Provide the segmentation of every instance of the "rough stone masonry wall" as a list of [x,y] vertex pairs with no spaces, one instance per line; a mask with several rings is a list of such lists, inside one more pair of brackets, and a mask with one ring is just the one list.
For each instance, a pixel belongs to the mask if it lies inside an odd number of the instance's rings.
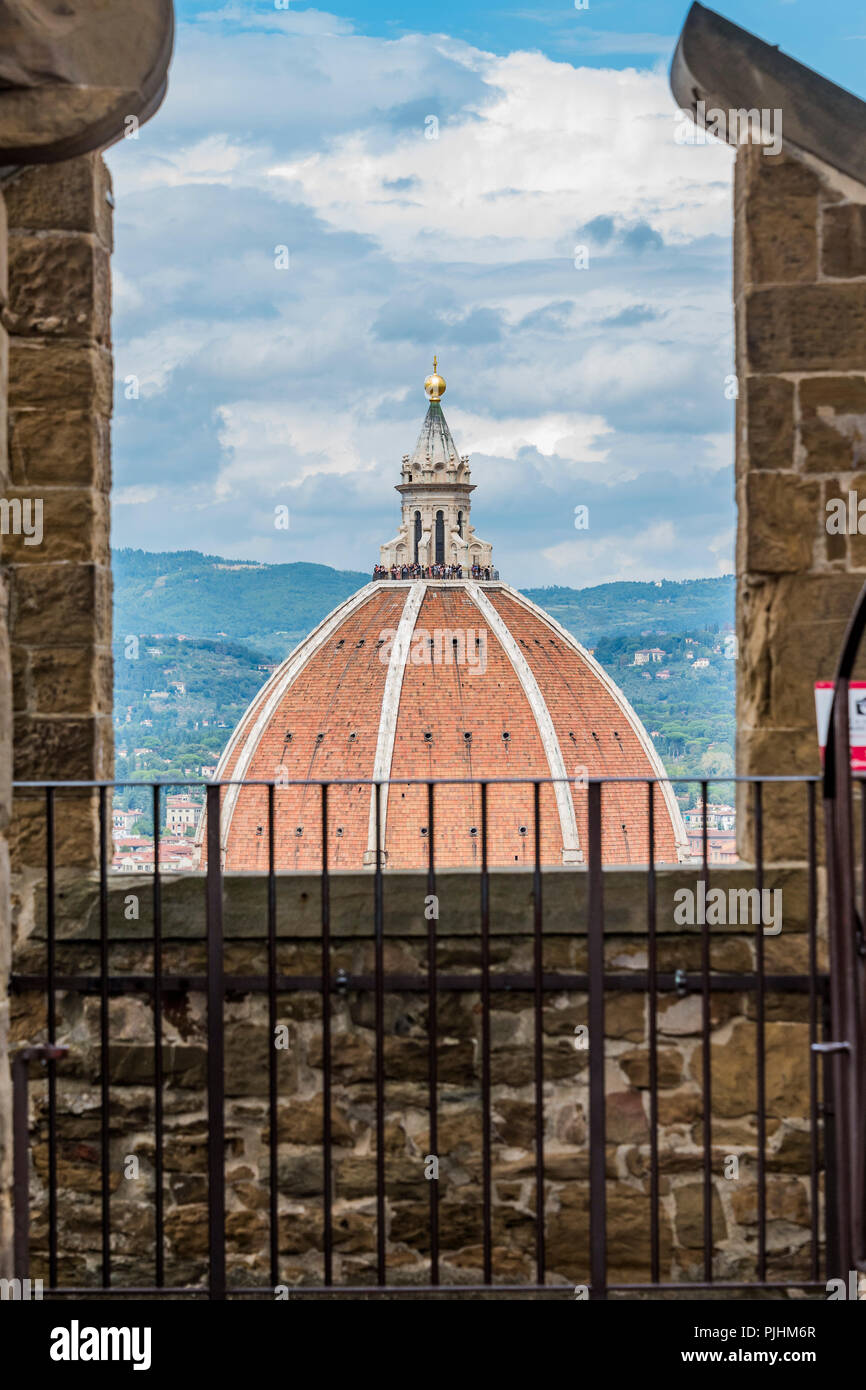
[[[11,1094],[5,1042],[6,988],[10,964],[8,905],[9,848],[14,869],[24,875],[45,864],[43,800],[19,797],[11,804],[11,774],[20,779],[97,778],[111,776],[111,600],[108,495],[110,483],[109,424],[112,396],[109,263],[112,241],[111,183],[101,157],[92,155],[54,165],[24,168],[3,182],[0,203],[0,496],[42,502],[42,540],[28,545],[22,533],[4,536],[0,574],[0,1274],[11,1275]],[[93,801],[58,804],[58,863],[91,866],[96,858],[97,832]]]
[[[755,993],[736,989],[712,993],[711,1038],[714,1273],[719,1278],[754,1279],[757,1228]],[[110,1170],[113,1280],[145,1287],[153,1282],[154,1193],[153,1012],[148,997],[126,995],[110,1000]],[[587,995],[555,990],[544,998],[545,1210],[549,1279],[572,1286],[589,1280],[588,1051],[575,1047],[575,1027],[587,1022]],[[322,1283],[322,1059],[319,994],[281,993],[276,1017],[289,1028],[290,1048],[279,1053],[278,1159],[280,1280],[290,1285]],[[206,1001],[202,991],[182,987],[164,995],[166,1283],[199,1285],[207,1275]],[[660,1251],[662,1279],[702,1279],[702,1053],[700,996],[663,992],[659,997]],[[265,994],[238,993],[226,1002],[227,1245],[230,1283],[268,1287],[268,1067],[271,1043]],[[611,1282],[643,1282],[650,1277],[648,1002],[641,990],[606,995],[608,1226]],[[768,991],[766,1015],[768,1277],[810,1278],[808,996]],[[499,1283],[534,1282],[534,1014],[530,993],[492,993],[493,1265]],[[428,1282],[427,994],[407,991],[385,996],[387,1235],[389,1282]],[[334,1277],[340,1283],[375,1283],[374,999],[370,991],[333,995]],[[481,1282],[480,994],[442,991],[439,1007],[439,1184],[443,1282]],[[61,1285],[100,1284],[100,1002],[98,995],[59,993],[60,1037],[72,1050],[58,1069]],[[586,875],[555,871],[544,875],[544,969],[558,972],[586,970]],[[285,875],[277,887],[278,972],[319,976],[320,884],[313,875]],[[491,876],[492,971],[532,971],[532,876],[518,872]],[[397,874],[385,878],[385,971],[425,977],[424,876]],[[606,874],[606,968],[619,973],[647,968],[645,885],[641,874]],[[453,872],[439,880],[439,973],[478,972],[478,875]],[[347,874],[332,878],[333,972],[372,973],[371,878]],[[205,970],[203,878],[164,881],[165,973],[200,976]],[[265,973],[265,881],[253,875],[226,879],[227,974]],[[132,879],[110,882],[110,972],[150,971],[151,884]],[[99,909],[95,884],[78,878],[60,883],[57,968],[60,973],[98,972]],[[803,973],[808,967],[806,878],[801,870],[774,870],[766,886],[783,890],[783,930],[764,941],[767,971]],[[659,970],[700,970],[700,930],[673,923],[673,890],[695,886],[695,870],[659,875]],[[47,1277],[47,1124],[44,1086],[36,1073],[33,1085],[33,1275]],[[43,895],[19,896],[17,971],[45,970]],[[754,967],[754,931],[721,926],[712,930],[711,969],[745,974]],[[44,1037],[45,995],[28,989],[14,996],[14,1037]],[[716,871],[714,885],[751,886],[748,872]],[[738,1176],[725,1175],[731,1156],[739,1158]]]
[[[804,154],[766,155],[762,146],[748,145],[738,151],[735,180],[735,257],[736,359],[739,384],[736,457],[739,674],[737,689],[737,771],[742,774],[817,773],[819,765],[812,686],[815,679],[832,679],[846,623],[866,575],[866,534],[828,534],[826,502],[854,491],[866,500],[866,187]],[[803,858],[806,827],[801,793],[766,790],[765,848],[771,859]],[[738,821],[741,857],[753,858],[752,820],[741,788]]]
[[[9,226],[9,453],[12,496],[42,500],[44,537],[40,545],[27,545],[23,536],[10,536],[6,558],[11,597],[10,626],[13,659],[14,769],[17,780],[75,780],[109,778],[113,771],[110,542],[109,535],[110,444],[109,427],[112,404],[110,257],[112,246],[112,204],[109,174],[99,154],[51,165],[24,168],[4,186]],[[98,838],[94,799],[78,798],[57,806],[57,863],[90,867],[96,862]],[[45,864],[44,798],[16,797],[10,834],[14,868]]]
[[[11,933],[9,891],[9,860],[6,834],[11,808],[12,736],[12,686],[7,615],[8,605],[8,589],[2,563],[5,557],[2,538],[0,538],[0,1277],[11,1277],[12,1237],[11,1178],[12,1168],[11,1127],[11,1086],[8,1056],[8,978],[11,965]],[[8,487],[8,464],[6,418],[8,358],[8,337],[6,329],[8,274],[7,235],[5,202],[0,192],[0,495],[6,496]]]

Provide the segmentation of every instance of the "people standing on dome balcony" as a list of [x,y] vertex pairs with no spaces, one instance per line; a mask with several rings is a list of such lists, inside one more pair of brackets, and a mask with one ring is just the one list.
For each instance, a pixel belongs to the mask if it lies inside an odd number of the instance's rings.
[[[437,579],[462,580],[464,576],[463,566],[459,563],[446,565],[438,564],[423,566],[417,563],[400,565],[392,564],[390,568],[375,563],[372,575],[373,581],[392,580]],[[492,575],[489,569],[483,570],[475,564],[472,568],[472,577],[489,579]]]

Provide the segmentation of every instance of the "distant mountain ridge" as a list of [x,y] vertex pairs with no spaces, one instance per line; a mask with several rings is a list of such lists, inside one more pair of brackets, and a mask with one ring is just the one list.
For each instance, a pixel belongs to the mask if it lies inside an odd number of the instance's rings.
[[[194,551],[162,552],[122,549],[113,551],[115,637],[160,633],[205,638],[225,637],[254,643],[275,657],[282,657],[338,604],[370,580],[370,574],[306,562],[276,564],[228,559]],[[734,623],[734,576],[676,581],[621,581],[579,589],[557,586],[522,590],[534,602],[545,609],[586,645],[594,645],[601,637],[612,633],[679,632]]]
[[278,564],[233,560],[192,551],[162,553],[124,549],[113,551],[115,636],[150,633],[210,638],[221,636],[254,643],[276,656],[283,656],[333,608],[369,580],[369,575],[306,562]]

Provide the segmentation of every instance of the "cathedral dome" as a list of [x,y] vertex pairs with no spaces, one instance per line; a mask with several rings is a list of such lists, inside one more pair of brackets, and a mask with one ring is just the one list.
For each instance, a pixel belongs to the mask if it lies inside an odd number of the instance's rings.
[[[430,826],[427,779],[434,780],[433,847],[437,868],[480,865],[482,852],[482,781],[486,781],[487,862],[492,867],[533,865],[535,855],[533,779],[553,779],[540,788],[541,861],[546,865],[581,864],[587,859],[588,778],[665,778],[664,768],[643,725],[619,689],[587,651],[549,615],[497,576],[487,543],[476,540],[469,522],[469,488],[462,482],[434,484],[439,516],[450,507],[448,487],[454,491],[454,550],[433,559],[434,531],[409,530],[426,485],[401,486],[405,520],[374,580],[336,608],[271,675],[238,724],[219,762],[217,780],[273,783],[275,865],[280,870],[316,870],[322,854],[322,781],[327,791],[327,855],[330,869],[357,869],[380,861],[389,869],[425,869],[428,863]],[[221,844],[227,871],[268,869],[268,787],[232,785],[222,791]],[[648,789],[641,780],[605,784],[602,800],[603,860],[608,863],[645,863],[648,855]],[[687,856],[688,839],[671,785],[663,782],[654,790],[656,862],[675,863]],[[386,560],[403,547],[403,566]]]
[[[291,786],[292,781],[343,782],[328,789],[328,861],[333,869],[356,869],[375,862],[376,820],[373,780],[391,781],[380,793],[380,843],[387,868],[420,869],[427,865],[429,824],[427,790],[417,779],[488,779],[488,864],[531,866],[534,861],[533,791],[529,782],[498,782],[494,779],[562,778],[558,786],[542,785],[540,796],[542,861],[546,864],[584,863],[587,837],[587,777],[665,777],[663,768],[640,720],[594,658],[547,614],[504,582],[387,580],[369,584],[335,610],[272,675],[238,725],[220,762],[217,778],[275,781],[275,861],[278,869],[317,869],[321,863],[321,792],[318,786]],[[434,851],[437,867],[478,865],[481,853],[481,793],[478,781],[436,786],[434,806]],[[232,787],[224,791],[221,831],[226,870],[268,869],[267,787]],[[640,782],[606,784],[603,795],[604,862],[628,864],[647,861],[647,787]],[[656,789],[656,858],[676,863],[686,852],[687,838],[671,787]]]

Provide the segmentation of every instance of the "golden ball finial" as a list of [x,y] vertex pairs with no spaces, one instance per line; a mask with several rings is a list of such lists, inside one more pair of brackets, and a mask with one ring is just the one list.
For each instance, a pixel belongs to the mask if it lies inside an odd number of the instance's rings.
[[425,394],[430,402],[436,402],[440,400],[446,389],[446,383],[443,377],[439,375],[437,370],[438,362],[438,357],[434,355],[433,364],[433,374],[429,376],[425,379],[424,386]]

